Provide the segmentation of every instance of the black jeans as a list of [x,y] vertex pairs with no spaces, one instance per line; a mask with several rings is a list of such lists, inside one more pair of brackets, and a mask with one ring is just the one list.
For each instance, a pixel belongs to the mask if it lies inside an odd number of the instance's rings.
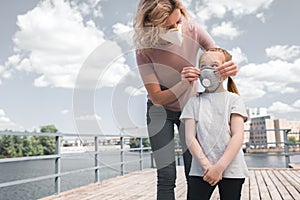
[[147,104],[147,124],[151,147],[153,152],[157,168],[157,200],[174,200],[175,198],[174,192],[176,177],[176,167],[174,147],[174,125],[177,125],[179,132],[181,144],[183,151],[183,155],[185,170],[185,174],[187,182],[188,188],[188,195],[189,193],[189,176],[188,176],[190,169],[192,157],[186,146],[185,139],[184,129],[184,124],[180,122],[179,118],[182,112],[177,112],[164,109],[164,107],[155,105],[149,100]]
[[[242,185],[243,185],[245,179],[243,178],[223,178],[219,183],[218,181],[218,186],[220,197],[221,200],[240,200],[241,194]],[[211,186],[210,184],[203,180],[203,177],[191,176],[190,177],[190,192],[188,200],[209,200],[216,186]]]

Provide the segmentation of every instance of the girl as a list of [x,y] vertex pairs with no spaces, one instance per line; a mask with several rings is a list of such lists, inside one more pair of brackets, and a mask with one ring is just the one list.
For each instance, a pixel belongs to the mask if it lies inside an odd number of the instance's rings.
[[217,184],[218,186],[221,200],[235,200],[240,199],[241,191],[245,178],[249,175],[241,147],[244,139],[244,123],[247,119],[247,115],[244,103],[238,94],[236,86],[232,79],[228,76],[228,83],[227,87],[228,91],[223,88],[223,78],[216,73],[216,68],[232,58],[227,51],[220,48],[212,48],[204,52],[200,57],[200,82],[205,87],[205,91],[199,94],[199,96],[193,97],[188,101],[184,108],[180,119],[185,122],[186,139],[186,143],[193,157],[190,173],[190,193],[188,199],[192,200],[201,199],[205,199],[209,200]]

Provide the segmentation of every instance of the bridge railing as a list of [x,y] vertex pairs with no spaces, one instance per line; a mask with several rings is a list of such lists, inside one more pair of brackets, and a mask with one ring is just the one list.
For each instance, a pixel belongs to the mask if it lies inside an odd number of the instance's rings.
[[[89,154],[93,156],[94,160],[94,165],[90,167],[71,171],[61,172],[61,162],[62,154],[61,150],[62,145],[61,142],[63,137],[78,137],[80,138],[78,134],[56,133],[41,133],[19,132],[0,132],[0,137],[4,135],[21,136],[42,136],[55,137],[55,154],[51,155],[35,156],[12,158],[6,158],[0,159],[0,163],[6,163],[27,161],[53,159],[55,164],[55,170],[53,174],[18,180],[0,183],[0,188],[33,182],[43,180],[50,179],[54,179],[55,183],[55,193],[58,194],[61,192],[61,177],[68,175],[73,174],[79,173],[87,171],[94,171],[94,175],[95,177],[94,182],[100,182],[100,169],[102,168],[99,163],[100,150],[99,147],[99,138],[106,138],[110,137],[119,138],[120,145],[120,149],[118,150],[120,154],[120,161],[118,164],[120,168],[120,175],[125,175],[125,167],[129,162],[125,160],[125,151],[138,151],[139,155],[138,161],[140,170],[144,169],[144,151],[149,151],[151,147],[143,147],[142,139],[147,137],[138,137],[139,141],[139,148],[125,148],[125,139],[135,138],[129,135],[110,135],[88,134],[84,134],[83,138],[93,138],[94,142],[94,151],[90,151]],[[272,144],[282,146],[284,149],[283,153],[278,153],[278,155],[285,155],[285,165],[288,169],[290,162],[290,154],[289,147],[295,145],[300,145],[299,143],[292,143],[288,141],[288,134],[292,134],[289,129],[269,129],[265,131],[281,131],[284,137],[284,141],[273,142],[255,143],[247,142],[247,145],[252,146],[268,145]],[[181,157],[182,152],[179,146],[175,149],[177,165],[181,165]],[[150,156],[151,167],[155,167],[155,163],[154,161],[152,152],[151,151]],[[261,153],[257,155],[273,155],[275,154]],[[253,132],[256,130],[245,130],[245,132]],[[82,154],[82,152],[78,153],[73,154]]]
[[[33,156],[24,157],[8,158],[4,158],[0,159],[0,163],[7,163],[27,161],[40,160],[54,160],[55,166],[55,170],[53,174],[18,180],[0,183],[0,188],[11,186],[38,181],[49,179],[54,179],[55,183],[55,193],[58,194],[61,192],[61,177],[72,174],[75,174],[88,171],[94,171],[94,175],[95,177],[94,182],[100,182],[100,171],[101,167],[99,161],[99,156],[100,152],[99,145],[99,138],[119,138],[120,144],[120,149],[116,150],[120,152],[120,162],[118,163],[120,167],[120,175],[125,175],[125,166],[128,163],[125,159],[124,151],[138,151],[139,155],[138,161],[140,170],[143,170],[144,166],[144,162],[145,158],[143,157],[144,151],[149,151],[151,147],[143,147],[142,139],[147,137],[135,137],[128,135],[109,135],[89,134],[85,134],[81,137],[88,138],[93,138],[94,142],[94,151],[90,151],[88,155],[93,155],[94,159],[94,166],[86,168],[75,170],[63,172],[61,170],[62,146],[61,142],[63,137],[73,137],[82,138],[77,134],[55,133],[43,133],[37,132],[33,133],[29,132],[7,132],[3,131],[5,132],[0,132],[0,137],[4,135],[19,136],[40,136],[55,137],[55,154],[51,155]],[[125,147],[125,138],[135,138],[139,139],[139,148],[131,148],[129,149]],[[82,154],[85,152],[77,152],[71,154],[76,155]]]

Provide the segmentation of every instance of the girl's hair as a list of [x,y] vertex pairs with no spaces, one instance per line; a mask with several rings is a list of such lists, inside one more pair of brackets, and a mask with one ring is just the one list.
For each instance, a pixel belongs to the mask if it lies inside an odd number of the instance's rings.
[[[232,55],[226,50],[221,48],[211,48],[205,51],[206,52],[220,52],[224,54],[225,58],[225,62],[230,61],[232,59]],[[227,83],[227,90],[230,92],[235,93],[239,95],[239,93],[236,85],[232,78],[229,75]],[[203,53],[200,58],[201,60],[201,58],[204,53]]]
[[175,9],[180,9],[182,15],[186,18],[188,17],[187,12],[185,8],[179,0],[140,0],[138,6],[137,13],[134,20],[134,31],[135,29],[134,37],[134,41],[136,46],[139,51],[146,48],[151,48],[155,47],[158,43],[159,39],[159,35],[165,30],[163,27],[169,17]]

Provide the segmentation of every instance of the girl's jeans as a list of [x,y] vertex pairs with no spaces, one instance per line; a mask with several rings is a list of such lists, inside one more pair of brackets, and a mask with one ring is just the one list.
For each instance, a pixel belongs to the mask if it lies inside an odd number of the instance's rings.
[[147,125],[152,151],[153,151],[157,169],[157,200],[174,200],[175,198],[174,192],[176,177],[176,167],[174,146],[174,125],[176,125],[179,131],[180,139],[183,152],[184,165],[185,169],[185,174],[187,182],[188,188],[188,196],[189,194],[189,176],[188,176],[190,169],[192,157],[186,146],[185,139],[184,129],[184,124],[180,122],[179,118],[182,112],[178,112],[167,110],[162,106],[156,106],[149,100],[147,104]]

